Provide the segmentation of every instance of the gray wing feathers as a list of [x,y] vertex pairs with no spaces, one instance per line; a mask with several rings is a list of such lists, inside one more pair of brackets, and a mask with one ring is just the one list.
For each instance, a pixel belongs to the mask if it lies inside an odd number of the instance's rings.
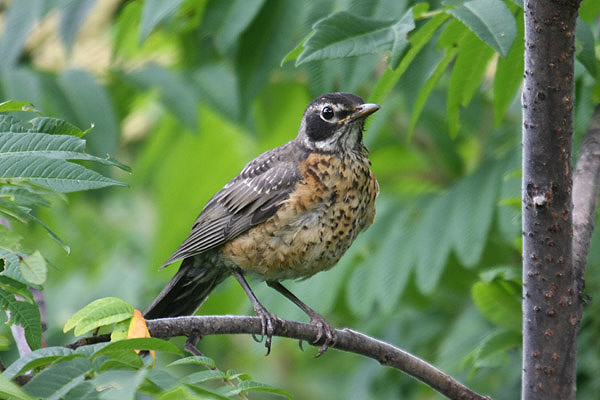
[[286,200],[296,184],[301,178],[296,163],[275,156],[274,152],[270,151],[257,158],[248,164],[237,177],[232,180],[208,202],[204,209],[197,219],[188,237],[165,263],[163,267],[181,259],[193,256],[218,246],[246,231],[253,226],[264,221],[274,214],[281,203]]

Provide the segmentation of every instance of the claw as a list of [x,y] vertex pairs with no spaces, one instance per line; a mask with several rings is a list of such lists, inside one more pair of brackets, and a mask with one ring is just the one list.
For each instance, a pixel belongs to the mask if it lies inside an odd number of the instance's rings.
[[314,344],[318,343],[325,336],[325,340],[314,357],[316,358],[322,355],[330,346],[334,346],[336,342],[336,337],[335,328],[319,314],[315,313],[311,316],[310,323],[317,326],[318,330],[317,336],[313,343]]

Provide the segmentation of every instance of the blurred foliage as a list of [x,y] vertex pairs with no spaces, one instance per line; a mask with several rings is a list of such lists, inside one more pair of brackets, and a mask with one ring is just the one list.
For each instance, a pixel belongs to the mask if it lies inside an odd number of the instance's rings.
[[[15,225],[9,236],[18,237],[25,249],[38,250],[50,264],[44,286],[48,310],[45,340],[52,347],[75,340],[61,331],[66,321],[79,309],[96,299],[113,295],[143,309],[175,272],[173,267],[159,272],[158,267],[184,238],[206,201],[257,154],[294,138],[305,106],[317,95],[335,90],[355,92],[383,107],[370,121],[365,139],[381,188],[376,221],[355,243],[336,267],[305,281],[288,283],[291,290],[339,327],[349,326],[415,353],[478,391],[500,399],[515,399],[520,391],[520,111],[518,97],[523,67],[522,1],[479,0],[418,3],[406,0],[344,0],[300,1],[286,0],[131,0],[16,0],[0,2],[0,100],[14,99],[34,104],[44,115],[52,115],[91,132],[85,136],[88,154],[115,155],[134,172],[95,166],[80,158],[76,166],[88,166],[111,179],[128,183],[129,188],[112,187],[97,191],[45,197],[31,208],[31,215],[43,222],[65,243],[56,245],[38,225]],[[205,337],[198,347],[225,370],[234,368],[301,398],[327,399],[439,398],[432,390],[402,374],[356,356],[331,350],[315,361],[312,351],[300,352],[293,340],[275,339],[271,356],[263,358],[263,347],[247,337]],[[103,368],[89,352],[83,356],[61,355],[76,366],[56,364],[35,376],[38,382],[67,370],[80,372],[71,383],[95,371],[95,380],[80,391],[119,380],[149,395],[167,398],[201,398],[188,385],[169,389],[166,366],[178,356],[159,351],[156,370],[116,361]],[[598,1],[583,0],[577,30],[575,143],[579,143],[600,94],[598,82]],[[581,329],[578,395],[592,399],[600,388],[594,372],[600,369],[599,312],[596,301],[586,307]],[[236,283],[229,279],[212,294],[199,313],[252,313],[251,306]],[[289,319],[305,319],[294,306],[261,283],[254,282],[257,295],[269,310]],[[600,286],[600,239],[597,233],[591,245],[586,291],[597,294]],[[6,366],[19,358],[8,328],[1,328],[2,358]],[[191,363],[178,379],[197,370]],[[251,381],[245,375],[234,384]]]

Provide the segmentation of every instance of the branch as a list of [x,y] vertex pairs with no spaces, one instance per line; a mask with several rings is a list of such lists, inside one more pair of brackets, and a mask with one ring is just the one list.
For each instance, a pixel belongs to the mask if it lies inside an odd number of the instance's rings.
[[[350,329],[336,330],[336,342],[329,347],[366,356],[375,360],[383,365],[398,369],[428,385],[435,390],[451,399],[462,400],[491,400],[486,396],[480,395],[423,360],[394,346]],[[222,334],[247,334],[260,335],[261,331],[260,319],[256,317],[224,315],[226,316],[194,316],[148,320],[147,323],[151,336],[166,339],[177,336],[211,335]],[[314,325],[280,319],[275,321],[274,332],[273,336],[292,338],[305,341],[316,347],[323,345],[324,338],[315,342],[318,335],[318,327]],[[111,340],[108,334],[99,337],[85,338],[67,347],[74,348],[84,345]]]
[[581,146],[576,170],[574,175],[573,192],[573,252],[575,277],[578,288],[578,293],[582,293],[584,288],[584,277],[590,242],[594,227],[595,216],[600,188],[600,103],[596,108],[589,124]]

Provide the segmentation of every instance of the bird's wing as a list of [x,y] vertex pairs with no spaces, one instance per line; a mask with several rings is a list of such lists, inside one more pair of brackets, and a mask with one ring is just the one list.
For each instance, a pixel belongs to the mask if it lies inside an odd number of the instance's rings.
[[274,214],[283,201],[287,199],[301,177],[297,164],[291,158],[282,156],[287,152],[278,152],[271,150],[253,160],[233,179],[210,200],[196,220],[188,237],[165,263],[163,267],[181,259],[196,255],[218,246],[248,230],[252,227],[264,221]]

